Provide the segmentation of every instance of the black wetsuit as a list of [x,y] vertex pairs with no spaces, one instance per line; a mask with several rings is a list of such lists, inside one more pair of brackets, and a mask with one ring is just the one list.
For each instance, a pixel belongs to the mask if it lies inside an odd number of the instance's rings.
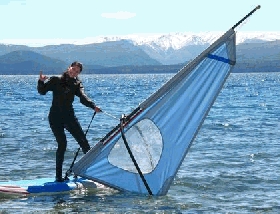
[[39,80],[37,88],[40,95],[45,95],[49,91],[53,91],[53,99],[49,114],[49,120],[50,126],[58,144],[58,147],[56,153],[56,178],[58,179],[62,178],[62,171],[64,156],[66,150],[67,144],[66,136],[64,131],[64,127],[69,131],[79,144],[85,154],[90,148],[90,147],[82,128],[75,115],[74,110],[72,104],[74,100],[75,95],[79,97],[82,104],[93,109],[95,108],[95,104],[85,95],[83,86],[81,82],[78,78],[70,78],[67,73],[63,73],[62,77],[57,77],[53,76],[44,82]]

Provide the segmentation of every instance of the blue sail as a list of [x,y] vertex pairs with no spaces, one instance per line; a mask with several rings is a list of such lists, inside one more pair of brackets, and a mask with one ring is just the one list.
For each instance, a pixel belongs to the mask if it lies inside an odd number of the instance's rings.
[[[99,142],[83,157],[74,165],[73,171],[76,175],[93,180],[113,188],[123,191],[127,191],[144,194],[165,195],[168,191],[173,181],[175,176],[203,122],[231,71],[236,61],[236,50],[235,33],[234,29],[230,29],[208,48],[192,61],[184,67],[172,78],[157,91],[142,103],[130,114],[126,117],[123,127],[119,124]],[[127,143],[135,160],[132,160],[125,143]],[[136,164],[140,168],[141,174],[137,169]],[[125,138],[121,135],[123,130]]]

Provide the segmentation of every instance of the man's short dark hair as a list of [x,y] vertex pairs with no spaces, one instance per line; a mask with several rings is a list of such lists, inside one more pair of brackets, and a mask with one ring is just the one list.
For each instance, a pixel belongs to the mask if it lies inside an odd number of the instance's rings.
[[80,69],[80,73],[82,71],[83,67],[82,63],[78,62],[79,61],[74,61],[71,65],[71,67],[76,66],[78,66]]

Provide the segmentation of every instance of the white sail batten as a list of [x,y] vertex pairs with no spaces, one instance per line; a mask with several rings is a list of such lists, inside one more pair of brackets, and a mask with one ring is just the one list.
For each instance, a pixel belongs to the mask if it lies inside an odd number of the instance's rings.
[[[184,67],[172,78],[157,91],[135,109],[128,117],[124,128],[125,136],[134,157],[153,195],[165,195],[168,191],[175,177],[178,170],[203,122],[215,100],[223,86],[235,63],[236,57],[235,30],[231,29],[221,37],[195,59],[189,63]],[[74,165],[73,172],[77,175],[96,181],[113,188],[120,190],[144,194],[148,193],[147,188],[144,184],[131,159],[125,147],[120,131],[120,126],[118,126],[109,133],[94,147]]]

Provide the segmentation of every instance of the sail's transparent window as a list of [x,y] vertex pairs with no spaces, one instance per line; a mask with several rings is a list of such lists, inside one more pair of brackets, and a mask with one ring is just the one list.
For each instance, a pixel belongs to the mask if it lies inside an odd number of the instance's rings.
[[[152,171],[156,166],[160,158],[162,151],[162,137],[160,131],[157,127],[151,120],[147,119],[143,119],[130,128],[125,134],[126,139],[134,157],[143,174],[144,173],[148,173]],[[120,138],[111,151],[108,158],[110,163],[118,167],[128,171],[137,173],[136,168],[132,160],[129,155],[122,138]]]

